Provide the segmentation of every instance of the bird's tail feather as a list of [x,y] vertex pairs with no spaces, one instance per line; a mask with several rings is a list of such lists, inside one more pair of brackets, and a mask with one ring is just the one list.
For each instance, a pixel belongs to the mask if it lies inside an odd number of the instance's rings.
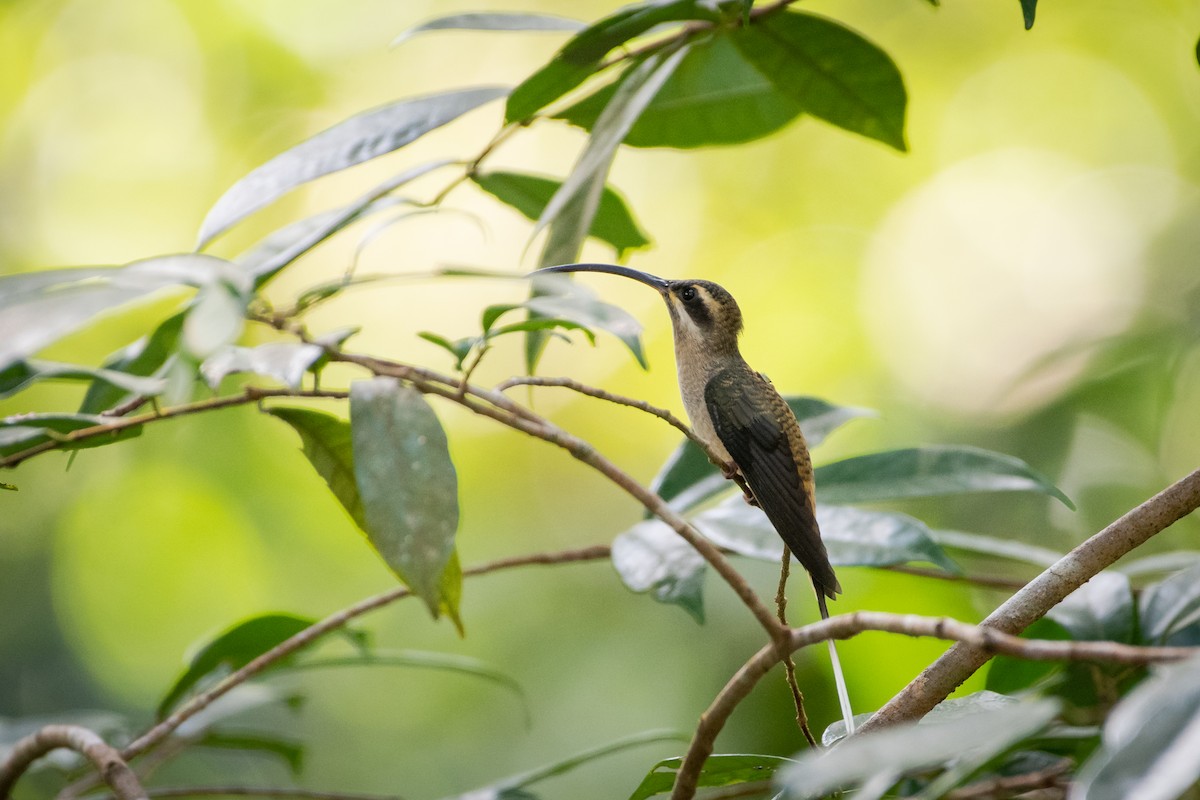
[[[827,641],[835,682],[847,736],[852,735],[855,731],[854,715],[851,707],[845,678],[835,644],[832,638]],[[829,618],[826,598],[818,586],[817,591],[817,597],[821,618],[824,620]]]

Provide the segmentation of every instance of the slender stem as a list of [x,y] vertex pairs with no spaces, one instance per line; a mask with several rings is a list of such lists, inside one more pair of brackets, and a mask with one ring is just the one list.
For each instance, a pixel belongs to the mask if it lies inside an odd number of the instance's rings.
[[945,795],[946,800],[986,800],[990,798],[1010,798],[1038,789],[1044,789],[1062,786],[1072,765],[1071,759],[1063,758],[1046,768],[1033,772],[996,778],[971,784],[952,791]]
[[211,787],[169,787],[149,789],[146,793],[149,798],[172,798],[226,796],[288,798],[299,798],[303,800],[402,800],[398,795],[377,795],[354,793],[317,791],[298,788],[271,788],[240,786],[213,786]]
[[[790,652],[786,652],[783,659],[787,684],[791,692],[796,712],[796,721],[810,747],[816,749],[819,745],[810,728],[805,708],[803,694],[799,688],[796,676],[794,660]],[[786,587],[790,572],[791,550],[785,545],[782,551],[780,577],[775,600],[778,618],[781,625],[787,627],[786,607],[787,603]]]
[[99,778],[103,780],[120,800],[141,800],[147,796],[137,777],[118,751],[89,729],[73,725],[48,725],[16,742],[0,769],[0,800],[7,800],[14,785],[19,778],[35,760],[58,748],[69,748],[86,757],[93,765]]
[[[980,625],[1008,634],[1018,634],[1101,571],[1181,518],[1200,508],[1200,470],[1196,470],[1127,513],[1077,547],[1013,595],[984,620]],[[956,644],[929,666],[861,727],[864,732],[905,720],[920,719],[991,658],[991,652],[964,641]]]
[[[1155,663],[1181,660],[1200,653],[1198,647],[1143,647],[1104,641],[1027,640],[980,625],[972,625],[948,618],[861,611],[833,617],[789,631],[790,651],[831,639],[848,639],[868,630],[957,641],[992,654],[999,653],[1032,660],[1089,660],[1131,664]],[[735,708],[780,659],[779,647],[772,643],[763,647],[737,671],[703,714],[676,778],[671,800],[689,800],[693,797],[701,768],[711,753],[716,737]]]

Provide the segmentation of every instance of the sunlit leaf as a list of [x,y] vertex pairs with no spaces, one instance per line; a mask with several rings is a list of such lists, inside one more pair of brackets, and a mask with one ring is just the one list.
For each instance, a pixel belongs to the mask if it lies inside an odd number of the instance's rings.
[[639,746],[667,741],[687,741],[689,737],[685,734],[675,731],[653,730],[626,737],[605,745],[588,750],[571,757],[522,773],[517,774],[493,783],[453,797],[446,800],[512,800],[519,797],[524,798],[533,796],[522,791],[537,782],[566,773],[600,758]]
[[[543,212],[548,202],[561,185],[559,181],[538,176],[507,172],[492,172],[484,174],[474,173],[471,179],[485,191],[514,208],[530,220],[537,220]],[[588,234],[611,245],[619,258],[623,258],[627,251],[649,245],[649,240],[633,218],[624,200],[613,188],[605,186]]]
[[112,387],[119,392],[153,396],[162,391],[164,383],[161,379],[145,377],[102,368],[93,368],[80,365],[29,359],[15,362],[0,372],[0,398],[19,392],[38,381],[53,380],[88,381]]
[[524,303],[527,308],[545,318],[566,320],[590,329],[603,330],[614,335],[626,345],[643,368],[648,368],[640,338],[641,324],[627,312],[617,306],[605,303],[583,292],[566,295],[547,295],[532,297]]
[[507,89],[500,87],[476,87],[397,101],[359,114],[333,126],[279,155],[252,171],[223,194],[209,211],[201,227],[197,249],[201,249],[223,232],[250,214],[269,204],[301,184],[396,150],[485,103],[507,94]]
[[251,348],[229,346],[216,352],[201,364],[200,372],[214,392],[226,376],[237,373],[250,373],[272,378],[294,389],[298,388],[304,375],[323,353],[322,348],[314,344],[282,342],[261,345]]
[[1005,539],[981,534],[942,530],[934,530],[930,532],[933,539],[944,548],[961,550],[969,554],[1008,559],[1045,567],[1053,565],[1063,557],[1061,553],[1014,539]]
[[[697,780],[697,787],[704,788],[730,786],[771,780],[777,769],[794,762],[790,759],[775,756],[754,754],[714,754],[707,758]],[[671,792],[683,760],[680,756],[663,760],[656,764],[628,800],[643,800]]]
[[961,446],[927,446],[875,453],[840,461],[817,468],[815,476],[818,498],[823,501],[837,504],[977,492],[1004,491],[1035,491],[1054,497],[1073,510],[1073,504],[1060,490],[1018,458],[977,448]]
[[[706,454],[690,440],[685,440],[668,459],[650,485],[650,489],[672,505],[677,510],[686,510],[722,491],[730,489],[732,485],[709,460]],[[837,406],[816,398],[790,395],[785,400],[796,416],[809,447],[814,449],[835,429],[846,422],[859,417],[874,416],[874,411],[844,406]]]
[[[674,72],[629,130],[623,142],[631,146],[688,148],[744,142],[763,137],[781,128],[801,113],[802,106],[778,88],[746,60],[732,41],[747,35],[743,27],[694,42]],[[590,131],[621,82],[622,76],[554,116]]]
[[907,149],[904,132],[907,97],[900,71],[885,52],[853,31],[825,18],[796,11],[783,11],[763,17],[733,40],[747,60],[806,112],[845,129],[881,141],[903,152]]
[[[149,336],[143,337],[109,357],[103,364],[104,369],[136,376],[149,376],[162,377],[168,364],[177,352],[185,313],[181,312],[174,315],[159,324]],[[107,382],[96,381],[88,390],[79,408],[79,413],[94,414],[115,407],[130,396],[128,391]]]
[[1059,705],[1055,701],[1039,700],[1004,705],[942,720],[935,718],[923,722],[897,725],[867,736],[849,737],[835,748],[818,751],[809,750],[796,755],[795,764],[784,767],[777,774],[777,783],[785,798],[818,798],[843,787],[861,784],[877,776],[898,778],[909,771],[936,767],[952,759],[967,758],[980,762],[996,755],[1047,726],[1057,713]]
[[[817,509],[818,524],[832,564],[836,566],[889,566],[914,562],[931,562],[953,575],[962,571],[929,536],[927,528],[920,521],[902,514],[820,504]],[[782,542],[774,527],[760,509],[747,504],[738,497],[733,500],[702,512],[692,519],[694,523],[713,542],[741,555],[774,562],[779,560],[782,552]]]
[[573,19],[547,14],[525,13],[493,12],[489,13],[466,13],[444,16],[429,20],[407,29],[391,41],[390,46],[394,47],[419,34],[432,31],[447,30],[510,31],[578,31],[587,27],[585,23]]
[[240,337],[245,324],[245,299],[234,292],[224,283],[214,282],[201,287],[183,322],[181,341],[184,349],[191,356],[199,360],[205,359],[222,348],[231,344]]
[[1200,630],[1185,631],[1200,621],[1200,564],[1183,570],[1159,582],[1146,587],[1140,596],[1139,609],[1140,633],[1143,642],[1150,645],[1173,644],[1200,644]]
[[288,614],[272,613],[253,617],[238,623],[200,646],[191,657],[186,668],[163,697],[157,708],[157,717],[162,720],[186,696],[203,681],[219,672],[223,674],[236,670],[303,630],[315,624],[316,620]]
[[368,539],[394,573],[438,614],[443,595],[441,581],[454,548],[454,538],[458,523],[457,479],[444,432],[433,411],[417,391],[402,385],[392,377],[352,382],[350,396],[354,468]]
[[647,520],[639,523],[629,530],[621,534],[613,541],[611,557],[613,565],[621,579],[630,590],[639,593],[649,593],[659,602],[679,605],[699,623],[704,623],[703,586],[706,569],[705,561],[691,545],[665,524],[657,520]]
[[1195,758],[1200,749],[1200,658],[1193,658],[1181,664],[1164,666],[1117,704],[1104,724],[1101,747],[1079,770],[1068,796],[1072,800],[1175,800],[1200,778],[1200,759]]

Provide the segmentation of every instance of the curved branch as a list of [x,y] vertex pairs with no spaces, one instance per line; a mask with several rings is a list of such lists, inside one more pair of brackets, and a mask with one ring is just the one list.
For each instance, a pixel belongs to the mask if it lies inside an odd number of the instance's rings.
[[[1200,470],[1196,470],[1132,510],[1081,544],[1013,595],[984,620],[980,625],[1008,634],[1018,634],[1098,573],[1175,522],[1200,507]],[[921,718],[991,658],[992,653],[968,642],[960,642],[952,647],[893,698],[860,728],[865,732],[902,721]]]
[[[952,640],[978,649],[991,655],[999,653],[1032,660],[1086,660],[1130,664],[1142,664],[1182,660],[1200,652],[1197,647],[1142,647],[1111,642],[1028,640],[981,625],[972,625],[953,619],[861,611],[827,619],[789,631],[789,652],[829,639],[848,639],[867,630]],[[762,648],[737,671],[703,714],[678,773],[671,800],[691,800],[701,768],[711,753],[716,737],[735,708],[780,659],[778,648],[773,643]]]
[[34,761],[55,749],[68,748],[81,754],[91,762],[102,779],[120,800],[143,800],[147,796],[137,777],[118,751],[89,729],[73,725],[48,725],[16,742],[5,762],[0,767],[0,800],[7,800],[15,783]]

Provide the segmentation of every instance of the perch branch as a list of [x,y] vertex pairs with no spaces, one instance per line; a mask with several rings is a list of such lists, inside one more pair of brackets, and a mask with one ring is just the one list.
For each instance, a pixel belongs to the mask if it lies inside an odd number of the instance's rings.
[[[1178,520],[1200,507],[1200,470],[1196,470],[1133,509],[1077,547],[1009,598],[982,622],[981,626],[1008,634],[1018,634],[1095,575]],[[861,727],[863,732],[923,716],[989,660],[992,653],[968,641],[960,641],[927,668]]]
[[55,749],[68,748],[81,754],[91,762],[100,778],[108,785],[119,800],[141,800],[147,796],[136,775],[118,752],[93,731],[78,725],[48,725],[18,741],[13,747],[8,757],[0,767],[0,800],[7,800],[15,783],[34,761]]
[[[861,611],[832,618],[790,630],[788,644],[791,651],[830,639],[846,639],[868,630],[957,641],[990,654],[1000,653],[1030,660],[1090,660],[1129,664],[1142,664],[1181,660],[1200,652],[1200,647],[1143,647],[1110,642],[1043,640],[1028,640],[981,625],[971,625],[953,619]],[[780,659],[779,650],[774,643],[762,648],[737,671],[703,714],[677,775],[671,800],[692,800],[702,765],[711,754],[716,737],[735,708]]]

